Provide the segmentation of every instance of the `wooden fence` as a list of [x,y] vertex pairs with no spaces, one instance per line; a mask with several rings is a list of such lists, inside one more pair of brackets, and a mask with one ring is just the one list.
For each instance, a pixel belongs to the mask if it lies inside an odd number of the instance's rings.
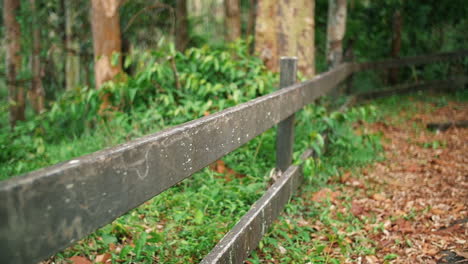
[[[277,167],[283,172],[281,176],[251,208],[251,209],[202,261],[202,263],[241,263],[256,246],[296,189],[300,186],[302,177],[300,168],[291,165],[294,136],[294,113],[330,91],[353,74],[365,70],[375,70],[459,59],[468,56],[468,50],[456,52],[367,63],[345,63],[308,81],[295,84],[296,62],[295,58],[284,58],[281,62],[281,89],[237,106],[126,143],[4,181],[0,183],[0,263],[34,263],[56,253],[174,185],[241,146],[278,123],[277,154]],[[307,158],[312,154],[308,150],[302,157]],[[466,83],[465,77],[456,81]]]

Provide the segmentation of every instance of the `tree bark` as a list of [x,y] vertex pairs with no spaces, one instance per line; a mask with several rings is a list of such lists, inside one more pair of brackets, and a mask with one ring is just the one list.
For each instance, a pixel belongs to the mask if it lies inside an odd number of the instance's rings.
[[9,98],[10,124],[13,128],[19,120],[25,120],[25,98],[24,89],[17,81],[17,75],[21,69],[20,38],[21,36],[20,25],[16,18],[18,12],[20,7],[20,0],[4,0],[3,9],[3,15],[5,28],[6,46],[6,76]]
[[294,33],[297,39],[296,47],[298,59],[298,69],[305,77],[312,78],[315,74],[315,20],[314,22],[315,14],[315,0],[298,0],[294,2],[297,3],[296,9],[292,16],[295,17],[295,23],[296,27]]
[[246,32],[246,36],[249,37],[254,34],[255,30],[256,19],[257,1],[255,0],[250,0],[250,7],[248,17],[247,27]]
[[[301,26],[297,22],[296,17],[294,13],[296,12],[296,0],[295,4],[291,4],[289,0],[278,0],[278,5],[277,22],[276,20],[277,26],[278,50],[280,56],[298,56],[297,51],[297,34],[295,34],[296,28],[297,26]],[[302,60],[304,58],[298,58],[298,60]]]
[[[394,58],[399,58],[401,47],[402,21],[403,23],[401,13],[398,9],[394,14],[392,20],[392,44],[391,57]],[[392,68],[390,69],[389,70],[389,82],[392,86],[398,83],[399,68]]]
[[73,28],[76,23],[77,13],[77,6],[75,0],[66,0],[65,9],[65,41],[66,63],[65,67],[66,83],[66,89],[69,90],[75,88],[79,85],[80,79],[80,44],[76,36],[75,28]]
[[[121,72],[121,36],[119,16],[119,0],[92,0],[92,17],[91,21],[92,27],[93,43],[95,63],[95,85],[98,90],[106,81],[112,80],[117,74]],[[112,61],[113,56],[118,56],[118,58],[113,64]]]
[[315,61],[314,54],[315,50],[314,43],[314,17],[315,1],[311,0],[298,0],[293,3],[288,0],[281,0],[277,1],[269,0],[258,0],[257,13],[257,18],[255,30],[255,50],[265,62],[266,66],[271,70],[278,71],[278,63],[280,56],[294,56],[298,57],[298,68],[301,73],[308,77],[312,77],[315,72]]
[[29,96],[33,108],[36,113],[42,113],[45,109],[45,95],[42,83],[42,67],[40,55],[41,45],[41,41],[40,30],[38,26],[37,19],[36,0],[30,0],[30,4],[32,20],[32,40],[33,44],[32,55],[32,60],[31,65],[33,77],[32,81],[31,90]]
[[346,30],[347,8],[347,0],[329,0],[328,13],[327,34],[326,55],[327,61],[329,68],[334,68],[342,62],[343,58],[343,40]]
[[176,20],[175,41],[176,49],[181,52],[185,50],[189,41],[188,28],[189,27],[188,22],[187,5],[187,1],[185,0],[176,0]]
[[228,42],[234,41],[240,38],[241,36],[241,27],[240,4],[240,0],[224,0],[225,14],[225,31],[226,29],[225,37],[226,41],[230,41]]
[[255,51],[265,63],[265,64],[270,70],[277,71],[279,70],[279,55],[277,41],[277,29],[276,18],[278,11],[278,6],[275,0],[257,0],[257,13],[255,31]]

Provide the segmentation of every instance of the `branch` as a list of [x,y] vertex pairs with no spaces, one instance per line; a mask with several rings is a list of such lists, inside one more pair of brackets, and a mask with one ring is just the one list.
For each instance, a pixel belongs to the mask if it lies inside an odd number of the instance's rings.
[[172,21],[171,31],[171,35],[174,35],[175,29],[175,13],[173,7],[172,7],[169,5],[162,3],[156,3],[156,4],[149,6],[147,6],[138,11],[135,15],[132,16],[125,28],[122,32],[125,33],[130,27],[133,23],[136,18],[143,13],[152,9],[162,8],[163,9],[168,9],[170,13]]
[[171,67],[173,71],[175,83],[177,90],[180,90],[181,88],[180,80],[179,79],[179,75],[177,71],[175,58],[175,54],[173,57],[172,55],[170,59],[171,63]]
[[426,125],[427,129],[432,130],[444,131],[447,130],[452,127],[463,128],[468,128],[468,120],[463,120],[461,121],[453,121],[445,123],[429,123]]

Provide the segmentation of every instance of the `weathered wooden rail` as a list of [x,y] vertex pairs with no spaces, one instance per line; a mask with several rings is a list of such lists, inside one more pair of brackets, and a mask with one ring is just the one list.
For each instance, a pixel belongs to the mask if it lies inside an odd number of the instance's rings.
[[[330,91],[354,73],[361,71],[453,60],[468,56],[468,50],[451,53],[359,64],[345,63],[328,72],[321,74],[310,80],[295,85],[295,59],[287,58],[282,61],[281,89],[275,92],[211,115],[131,141],[127,143],[7,180],[0,183],[0,263],[35,263],[63,249],[92,232],[207,166],[280,122],[277,144],[277,166],[283,173],[280,178],[225,237],[202,262],[207,263],[241,263],[256,246],[261,238],[300,183],[302,176],[299,168],[291,165],[292,145],[294,138],[293,127],[294,113]],[[310,156],[308,151],[303,157]]]

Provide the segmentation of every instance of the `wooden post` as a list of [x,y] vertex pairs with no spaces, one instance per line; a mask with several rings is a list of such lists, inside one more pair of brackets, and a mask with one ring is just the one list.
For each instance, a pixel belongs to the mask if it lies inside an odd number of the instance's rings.
[[[291,115],[279,123],[277,131],[276,148],[276,168],[282,172],[286,171],[288,167],[292,164],[292,159],[294,139],[294,114]],[[297,67],[297,57],[281,57],[280,62],[280,89],[288,87],[296,83]]]

